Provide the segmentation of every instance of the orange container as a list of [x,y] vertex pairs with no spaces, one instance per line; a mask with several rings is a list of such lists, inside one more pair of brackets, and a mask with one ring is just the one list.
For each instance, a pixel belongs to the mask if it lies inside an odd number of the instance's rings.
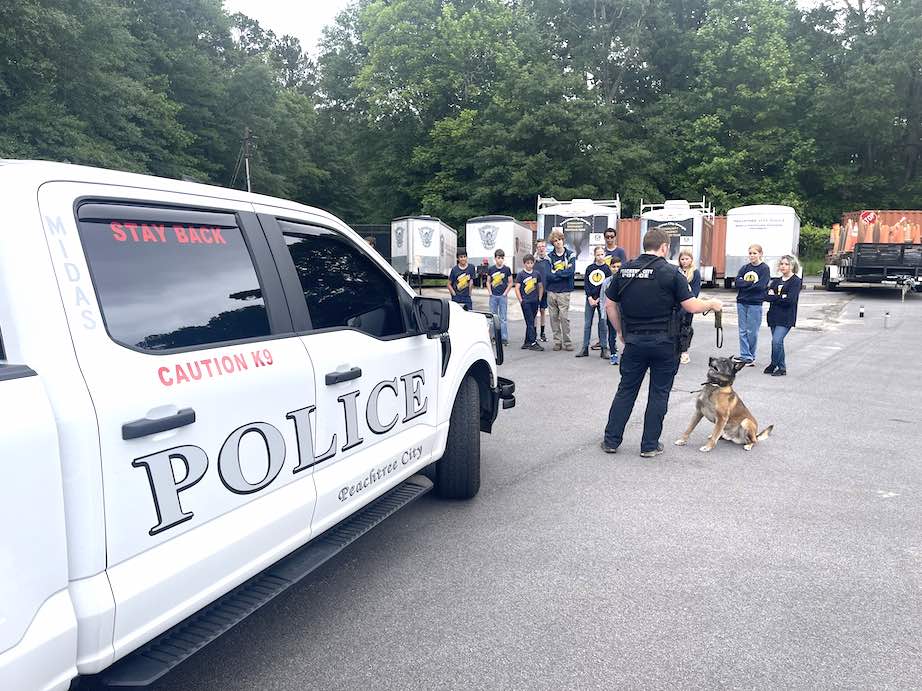
[[847,251],[853,248],[855,242],[903,243],[908,242],[919,243],[922,238],[920,232],[922,225],[922,210],[876,210],[877,218],[874,224],[868,224],[860,221],[861,211],[846,212],[842,216],[842,223],[848,231],[854,227],[858,229],[856,234],[859,239],[850,242],[846,241],[844,248]]

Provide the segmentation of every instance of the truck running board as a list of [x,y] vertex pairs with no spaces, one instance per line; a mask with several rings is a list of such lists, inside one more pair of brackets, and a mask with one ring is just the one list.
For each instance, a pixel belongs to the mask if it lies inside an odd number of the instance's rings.
[[432,482],[422,475],[415,475],[321,535],[135,651],[98,675],[94,681],[104,688],[136,688],[150,685],[274,598],[298,582],[391,515],[432,489]]

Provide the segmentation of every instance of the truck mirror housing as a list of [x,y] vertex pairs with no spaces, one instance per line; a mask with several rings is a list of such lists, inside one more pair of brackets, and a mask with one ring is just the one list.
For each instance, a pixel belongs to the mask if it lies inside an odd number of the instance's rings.
[[447,332],[449,328],[450,306],[447,298],[438,298],[415,296],[413,300],[414,312],[416,316],[419,331],[426,334],[430,338],[436,338]]

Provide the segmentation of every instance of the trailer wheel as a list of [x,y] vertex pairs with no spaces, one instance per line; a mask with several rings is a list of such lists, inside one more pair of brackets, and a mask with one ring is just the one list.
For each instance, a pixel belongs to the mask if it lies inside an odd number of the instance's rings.
[[471,499],[478,493],[480,484],[480,405],[478,385],[472,376],[466,376],[462,382],[455,399],[451,415],[447,442],[444,455],[435,465],[435,490],[440,497],[453,499]]

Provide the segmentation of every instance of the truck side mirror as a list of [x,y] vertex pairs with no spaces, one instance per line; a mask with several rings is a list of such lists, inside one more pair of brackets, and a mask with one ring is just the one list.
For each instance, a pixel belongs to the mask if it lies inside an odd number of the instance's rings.
[[426,334],[430,338],[436,338],[447,332],[449,328],[450,307],[448,299],[416,296],[413,299],[413,305],[419,331]]

